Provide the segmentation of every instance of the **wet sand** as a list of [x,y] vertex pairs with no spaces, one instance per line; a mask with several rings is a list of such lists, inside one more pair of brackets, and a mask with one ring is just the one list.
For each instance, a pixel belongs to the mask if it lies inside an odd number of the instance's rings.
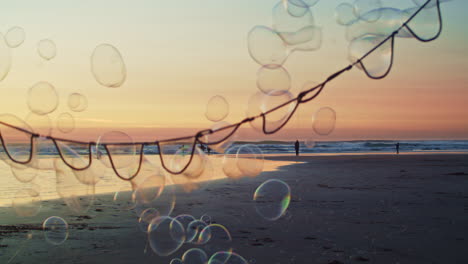
[[[233,250],[243,256],[252,263],[443,263],[468,263],[468,258],[464,251],[468,248],[468,155],[454,154],[433,154],[429,155],[369,155],[308,157],[278,156],[267,156],[268,160],[277,160],[297,163],[281,167],[278,171],[263,172],[259,177],[234,180],[224,179],[208,182],[199,189],[188,194],[179,187],[175,187],[176,203],[172,216],[185,213],[198,217],[204,214],[209,214],[214,222],[224,225],[231,232]],[[146,237],[139,229],[136,215],[131,211],[122,211],[112,204],[110,194],[98,196],[95,203],[86,215],[74,215],[62,201],[44,201],[40,214],[31,218],[16,217],[11,208],[0,208],[0,263],[35,263],[169,263],[173,257],[180,257],[189,248],[202,246],[186,244],[169,257],[158,257],[148,248],[145,253]],[[257,186],[269,178],[281,179],[289,185],[292,192],[291,203],[285,215],[275,222],[265,220],[256,213],[252,196]],[[55,246],[46,243],[41,228],[42,221],[50,215],[57,215],[66,219],[70,226],[68,239],[63,245]],[[32,239],[26,239],[28,232],[32,235]]]

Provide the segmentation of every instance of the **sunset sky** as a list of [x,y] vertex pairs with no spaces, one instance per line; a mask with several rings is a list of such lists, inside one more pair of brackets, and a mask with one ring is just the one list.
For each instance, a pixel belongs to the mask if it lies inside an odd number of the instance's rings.
[[[268,0],[199,0],[185,1],[135,0],[85,0],[81,1],[61,0],[17,0],[1,2],[0,31],[4,35],[12,26],[20,26],[26,31],[26,41],[19,47],[11,50],[12,67],[8,75],[0,84],[0,113],[12,113],[23,119],[29,112],[26,102],[28,88],[40,81],[48,81],[56,87],[60,100],[59,108],[49,116],[53,122],[61,112],[69,112],[66,99],[70,93],[80,92],[88,98],[88,109],[82,113],[73,113],[77,128],[74,133],[58,135],[70,138],[95,138],[105,130],[125,130],[137,138],[155,139],[186,133],[211,126],[204,114],[207,101],[214,95],[223,95],[230,104],[229,122],[235,122],[245,118],[247,99],[257,91],[256,76],[259,65],[250,58],[247,48],[247,32],[256,25],[272,26],[271,9],[278,1]],[[337,121],[334,133],[326,137],[315,135],[309,127],[293,122],[282,132],[267,139],[292,139],[309,136],[321,140],[364,139],[468,139],[468,31],[465,23],[468,0],[454,0],[442,4],[444,27],[441,37],[434,42],[422,43],[412,39],[397,39],[394,66],[388,77],[379,81],[368,79],[362,71],[354,69],[327,86],[323,94],[303,107],[302,118],[311,119],[314,112],[321,107],[329,106],[337,112]],[[284,65],[292,77],[292,93],[296,94],[307,81],[320,82],[330,74],[348,64],[345,28],[337,24],[334,17],[335,7],[344,1],[322,0],[312,8],[316,23],[323,31],[322,48],[316,51],[292,53]],[[110,43],[119,49],[125,61],[127,72],[126,82],[119,88],[102,87],[93,77],[90,70],[90,56],[95,47],[103,43]],[[57,45],[57,57],[47,62],[37,55],[37,42],[43,39],[52,39]],[[405,8],[412,4],[412,0],[400,1],[383,0],[384,4]],[[244,139],[263,139],[264,137],[246,130],[241,133]]]

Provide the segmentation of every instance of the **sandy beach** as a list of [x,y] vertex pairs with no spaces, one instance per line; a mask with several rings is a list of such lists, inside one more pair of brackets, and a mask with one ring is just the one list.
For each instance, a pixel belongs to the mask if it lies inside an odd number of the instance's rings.
[[[278,161],[281,167],[263,173],[255,178],[229,179],[219,179],[208,182],[201,188],[188,193],[179,186],[166,187],[165,192],[173,192],[176,198],[175,206],[171,216],[190,214],[197,218],[208,214],[213,222],[226,226],[232,237],[232,249],[251,263],[457,263],[467,263],[468,259],[464,253],[468,245],[468,154],[420,154],[415,155],[359,155],[337,156],[266,156],[267,162]],[[180,258],[186,250],[194,247],[209,251],[206,246],[187,243],[168,257],[157,256],[147,244],[146,235],[139,229],[137,215],[131,210],[123,210],[112,204],[112,194],[97,195],[94,204],[86,214],[79,215],[71,212],[61,200],[43,201],[41,211],[37,216],[26,218],[17,217],[9,206],[0,208],[0,263],[170,263],[172,258]],[[277,221],[267,221],[258,215],[252,197],[256,188],[266,180],[272,178],[282,180],[291,187],[291,202],[285,214]],[[41,225],[44,219],[53,215],[62,217],[69,223],[69,235],[66,242],[57,246],[46,243]]]

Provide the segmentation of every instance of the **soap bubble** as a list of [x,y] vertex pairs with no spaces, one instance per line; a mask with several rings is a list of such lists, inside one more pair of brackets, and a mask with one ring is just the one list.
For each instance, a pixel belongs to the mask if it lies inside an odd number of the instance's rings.
[[91,56],[91,70],[97,82],[104,86],[114,88],[119,87],[125,82],[126,78],[126,68],[125,63],[121,54],[115,47],[109,44],[99,44],[94,50]]
[[306,26],[294,32],[283,32],[279,33],[280,36],[290,49],[296,51],[296,50],[301,51],[311,51],[316,50],[320,48],[322,43],[322,29],[318,27],[314,26]]
[[336,7],[335,12],[335,17],[338,24],[343,25],[349,25],[351,24],[357,19],[354,13],[354,8],[351,4],[347,3],[342,3]]
[[373,22],[379,19],[381,14],[379,11],[381,10],[382,6],[381,0],[355,0],[354,3],[354,13],[357,18],[364,20],[368,22]]
[[316,144],[316,142],[312,139],[306,139],[305,141],[304,139],[304,144],[305,144],[307,148],[314,148]]
[[73,131],[75,127],[75,121],[73,116],[69,113],[62,113],[57,117],[56,124],[57,129],[63,133],[69,133]]
[[283,0],[283,7],[287,10],[290,15],[296,17],[300,17],[304,15],[309,9],[308,5],[301,0]]
[[28,91],[27,103],[30,110],[35,113],[39,115],[43,115],[48,114],[52,112],[57,108],[59,100],[58,95],[54,86],[47,82],[42,81],[35,84],[31,87]]
[[2,58],[0,61],[0,81],[1,81],[6,77],[9,72],[11,68],[11,56],[10,49],[7,45],[6,41],[2,34],[0,34],[0,58]]
[[49,136],[51,135],[52,127],[52,123],[49,116],[47,114],[45,115],[39,115],[33,112],[31,112],[26,116],[25,121],[26,123],[33,128],[33,132],[34,132],[43,136]]
[[243,174],[239,169],[237,165],[237,153],[239,146],[233,146],[228,149],[225,153],[222,163],[222,168],[225,175],[230,178],[237,179],[243,177]]
[[183,149],[179,149],[174,155],[170,167],[176,171],[180,171],[188,164],[188,166],[182,174],[186,177],[190,179],[195,179],[200,177],[204,173],[208,160],[207,156],[197,147],[196,147],[192,156]]
[[147,208],[149,209],[145,209],[141,214],[138,221],[140,230],[143,232],[147,233],[148,231],[148,227],[152,220],[160,216],[159,211],[154,208]]
[[37,47],[38,54],[44,59],[46,60],[50,60],[54,58],[55,57],[57,52],[55,43],[52,40],[48,39],[44,39],[40,41],[39,40]]
[[175,258],[171,260],[170,264],[183,264],[182,260],[178,258]]
[[287,70],[280,66],[275,68],[262,67],[258,70],[257,75],[257,87],[265,94],[273,96],[277,96],[282,94],[290,90],[291,86],[291,78]]
[[14,48],[18,47],[24,42],[25,38],[25,32],[23,28],[19,27],[11,27],[13,28],[9,29],[5,36],[6,42],[9,47]]
[[[10,162],[9,164],[12,172],[16,179],[21,182],[26,183],[26,182],[30,182],[36,178],[38,172],[37,172],[36,168],[35,168],[30,165],[32,165],[31,163],[27,165],[18,164],[13,162]],[[17,153],[17,155],[25,156],[27,156],[30,154],[25,151]]]
[[256,146],[252,144],[246,144],[239,147],[236,157],[237,162],[237,166],[244,176],[251,177],[255,177],[260,174],[263,170],[264,163],[264,159],[262,151]]
[[152,220],[148,228],[148,237],[149,243],[152,249],[157,255],[162,256],[168,256],[177,251],[183,244],[185,240],[185,231],[180,223],[172,218],[168,216],[162,216],[156,218]]
[[114,203],[119,209],[124,210],[129,210],[135,208],[136,205],[135,192],[130,189],[129,190],[130,186],[126,186],[124,185],[116,192],[115,193],[113,199]]
[[67,240],[68,236],[68,225],[66,221],[62,218],[57,216],[51,216],[44,221],[42,227],[44,231],[46,240],[49,243],[53,245],[58,245],[62,244]]
[[[234,252],[228,251],[221,251],[217,252],[211,256],[208,262],[208,264],[249,264],[249,262],[243,258],[243,257],[238,254]],[[253,264],[252,260],[250,263]]]
[[270,179],[261,184],[256,190],[254,194],[253,199],[255,202],[255,206],[257,213],[265,219],[270,221],[274,221],[280,218],[286,211],[289,205],[291,197],[291,192],[290,188],[287,184],[280,180],[274,179]]
[[88,105],[87,98],[83,95],[79,93],[73,93],[69,95],[68,100],[68,105],[70,109],[71,110],[75,112],[80,112],[85,111]]
[[283,41],[275,31],[267,27],[263,26],[254,26],[248,34],[248,48],[250,56],[259,64],[266,67],[273,68],[281,66],[286,60],[289,54],[286,45]]
[[203,221],[199,220],[193,220],[188,226],[186,230],[186,240],[187,242],[191,242],[195,244],[197,244],[199,240],[199,236],[201,232],[208,224]]
[[202,229],[198,239],[198,244],[203,245],[206,252],[210,256],[216,252],[221,251],[232,251],[232,238],[230,233],[227,228],[219,224],[211,224]]
[[336,121],[336,113],[332,108],[328,107],[322,107],[315,113],[313,123],[313,128],[316,133],[323,136],[328,135],[334,130]]
[[15,197],[12,202],[12,205],[17,215],[23,217],[29,217],[34,216],[38,214],[41,208],[41,197],[38,190],[38,186],[34,187],[20,189],[15,195]]
[[206,108],[205,116],[206,116],[208,120],[215,122],[217,122],[223,120],[228,115],[229,111],[229,105],[226,99],[220,95],[216,95],[211,98],[208,102]]
[[138,186],[135,191],[135,196],[137,201],[141,201],[144,203],[149,203],[153,201],[159,197],[162,193],[164,189],[165,185],[165,181],[166,179],[164,175],[160,172],[154,174],[149,176],[140,184]]
[[200,219],[202,221],[206,223],[207,224],[211,224],[212,222],[211,216],[210,216],[206,214],[205,214],[201,216]]
[[208,257],[206,253],[201,249],[195,248],[193,248],[188,250],[183,254],[182,258],[182,262],[184,263],[191,264],[206,264]]
[[[185,231],[186,243],[190,243],[193,238],[191,238],[190,239],[188,230],[190,223],[196,220],[192,215],[186,214],[182,214],[177,216],[173,219],[178,220],[180,224],[181,224]],[[193,232],[189,234],[192,235],[193,233]]]
[[273,28],[278,34],[287,33],[291,33],[296,32],[306,27],[315,25],[314,19],[312,14],[309,9],[304,15],[299,17],[293,16],[286,10],[281,2],[277,3],[272,11],[273,23]]
[[[366,72],[370,77],[375,78],[381,78],[386,76],[390,70],[393,62],[393,49],[392,38],[376,49],[363,60],[362,61],[362,66],[360,62],[358,67]],[[384,40],[384,37],[379,37],[371,35],[366,35],[366,36],[356,39],[350,42],[349,47],[349,58],[353,63],[363,56],[365,54]]]

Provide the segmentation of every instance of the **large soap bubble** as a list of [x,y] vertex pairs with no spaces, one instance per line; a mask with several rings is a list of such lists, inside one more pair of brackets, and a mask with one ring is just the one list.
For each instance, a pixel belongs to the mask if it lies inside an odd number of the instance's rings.
[[18,216],[27,217],[35,216],[39,213],[41,206],[41,197],[38,190],[38,186],[28,188],[24,188],[18,191],[15,195],[15,197],[12,202],[12,205],[15,211]]
[[382,5],[381,0],[355,0],[354,3],[354,13],[357,18],[364,20],[368,22],[373,22],[379,19],[381,14],[380,11],[382,7]]
[[10,49],[7,45],[6,41],[2,34],[0,34],[0,59],[1,57],[0,64],[0,81],[1,81],[6,77],[9,72],[11,68],[11,56]]
[[39,40],[37,47],[38,54],[44,59],[46,60],[50,60],[54,58],[56,55],[57,54],[56,45],[52,40],[48,39],[44,39],[40,41]]
[[287,70],[281,66],[276,68],[262,67],[257,71],[257,86],[264,94],[275,96],[280,95],[290,90],[291,86],[291,78]]
[[253,199],[255,202],[255,207],[258,214],[262,217],[267,220],[274,221],[280,218],[286,211],[288,207],[290,202],[291,194],[290,188],[287,184],[280,180],[274,179],[270,179],[261,184],[256,190],[254,194]]
[[[238,254],[234,252],[230,251],[220,251],[218,252],[217,252],[211,256],[208,262],[208,264],[248,264],[249,262],[244,258]],[[253,263],[255,262],[250,262]]]
[[149,243],[152,249],[157,255],[162,256],[169,256],[180,248],[183,244],[185,240],[185,231],[182,225],[176,220],[168,216],[162,216],[156,218],[152,220],[148,228],[148,237]]
[[192,248],[188,250],[183,254],[182,259],[183,263],[192,264],[206,264],[208,257],[206,253],[201,249],[197,248]]
[[52,112],[57,108],[59,100],[57,91],[54,86],[47,82],[43,81],[35,84],[28,90],[27,103],[30,110],[35,113],[39,115],[43,115],[48,114]]
[[[390,70],[393,63],[393,48],[392,39],[389,39],[376,49],[359,63],[358,67],[366,72],[370,77],[375,78],[381,78],[386,76]],[[386,38],[370,35],[366,35],[366,36],[356,39],[350,42],[349,47],[349,58],[353,63],[360,59],[364,55],[370,50],[381,43]]]
[[70,109],[71,110],[75,112],[81,112],[87,109],[88,103],[87,98],[83,95],[79,93],[73,93],[69,95],[68,100],[68,105]]
[[219,95],[218,95],[211,97],[207,104],[206,109],[205,115],[210,121],[217,122],[222,120],[228,115],[229,111],[229,105],[226,99]]
[[10,29],[9,29],[5,36],[6,42],[9,47],[14,48],[18,47],[24,42],[25,38],[25,33],[23,28],[15,26]]
[[104,86],[114,88],[119,87],[125,82],[126,78],[126,68],[125,63],[121,54],[117,49],[117,48],[109,44],[101,44],[96,47],[93,52],[91,56],[91,70],[97,82]]
[[53,245],[58,245],[62,244],[67,240],[68,236],[68,224],[63,218],[56,216],[51,216],[44,221],[42,227],[44,231],[45,237],[47,242]]
[[248,48],[250,56],[259,64],[266,67],[273,68],[281,66],[286,60],[289,54],[286,44],[284,42],[276,32],[270,28],[263,26],[254,26],[248,34]]
[[328,107],[324,107],[322,108],[321,108],[315,113],[313,123],[313,128],[316,133],[323,136],[328,135],[334,130],[336,121],[336,113],[332,108]]

